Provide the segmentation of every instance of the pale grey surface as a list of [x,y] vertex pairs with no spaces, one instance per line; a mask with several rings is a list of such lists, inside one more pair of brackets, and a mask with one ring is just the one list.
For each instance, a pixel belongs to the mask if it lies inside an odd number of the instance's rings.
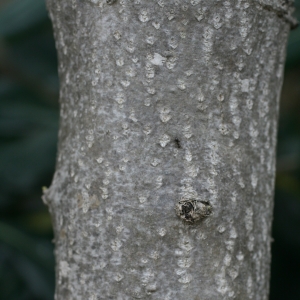
[[[287,19],[288,13],[278,16],[278,10],[289,9],[278,4],[287,1],[225,1],[209,0],[175,1],[118,0],[110,6],[103,0],[49,0],[48,5],[54,26],[59,58],[61,116],[57,167],[53,182],[44,198],[49,205],[54,224],[57,266],[56,299],[123,299],[181,299],[186,300],[243,299],[267,299],[269,282],[270,242],[275,166],[275,152],[279,97],[282,81],[286,43],[289,27]],[[213,213],[202,221],[191,225],[185,224],[176,216],[175,207],[180,199],[209,200]]]

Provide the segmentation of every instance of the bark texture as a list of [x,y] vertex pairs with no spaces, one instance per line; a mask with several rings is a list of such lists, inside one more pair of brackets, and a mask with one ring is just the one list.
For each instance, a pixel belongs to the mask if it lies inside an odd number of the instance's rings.
[[230,1],[206,0],[119,0],[115,1],[93,0],[48,0],[48,7],[55,31],[59,60],[61,114],[57,166],[51,187],[45,192],[44,199],[51,211],[55,234],[57,272],[56,299],[105,299],[209,300],[216,299],[268,299],[271,228],[275,166],[275,153],[279,97],[282,82],[286,43],[290,25],[290,9],[288,1],[270,0],[235,0]]

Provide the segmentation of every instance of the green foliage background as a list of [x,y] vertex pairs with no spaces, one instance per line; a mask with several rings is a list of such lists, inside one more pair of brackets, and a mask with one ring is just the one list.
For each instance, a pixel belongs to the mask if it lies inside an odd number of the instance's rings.
[[[56,54],[51,26],[43,0],[1,0],[0,5],[0,192],[0,298],[7,300],[42,300],[53,299],[54,285],[54,264],[51,222],[47,209],[41,201],[42,186],[49,186],[54,170],[58,124],[58,83]],[[288,48],[285,79],[282,96],[279,133],[277,173],[273,232],[274,240],[272,248],[271,300],[300,300],[300,118],[300,28],[291,32]],[[297,10],[295,14],[300,20],[300,0],[296,0]]]

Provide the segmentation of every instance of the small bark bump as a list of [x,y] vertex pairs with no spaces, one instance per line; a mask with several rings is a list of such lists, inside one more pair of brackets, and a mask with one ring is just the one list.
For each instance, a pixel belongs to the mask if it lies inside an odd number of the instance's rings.
[[205,218],[212,214],[212,207],[208,201],[202,201],[194,199],[182,199],[176,204],[176,208],[175,208],[177,216],[179,217],[184,221],[192,224]]
[[115,0],[106,0],[106,3],[109,5],[111,5],[115,3],[117,1]]

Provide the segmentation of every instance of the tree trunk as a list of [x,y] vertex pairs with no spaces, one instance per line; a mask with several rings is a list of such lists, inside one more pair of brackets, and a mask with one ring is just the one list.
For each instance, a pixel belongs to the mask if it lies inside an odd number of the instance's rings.
[[289,1],[269,0],[228,1],[212,0],[115,0],[48,0],[48,6],[53,23],[59,56],[60,94],[61,114],[57,166],[51,187],[45,191],[44,199],[51,211],[55,235],[56,275],[56,299],[114,299],[201,300],[224,299],[267,299],[269,286],[271,229],[275,167],[275,154],[279,96],[282,83],[286,43],[291,21]]

